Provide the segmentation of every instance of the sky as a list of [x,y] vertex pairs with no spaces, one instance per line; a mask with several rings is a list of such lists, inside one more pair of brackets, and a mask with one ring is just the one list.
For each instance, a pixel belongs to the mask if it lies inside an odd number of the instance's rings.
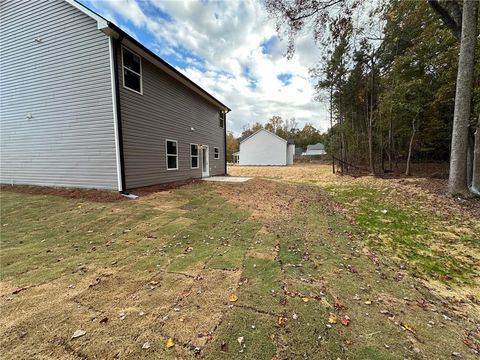
[[295,118],[300,129],[306,123],[311,123],[323,133],[328,127],[327,105],[314,101],[314,82],[309,75],[309,68],[313,67],[321,56],[321,51],[306,32],[297,39],[295,56],[288,61],[285,56],[286,43],[277,36],[274,20],[269,17],[260,1],[230,0],[225,1],[135,0],[79,0],[85,5],[114,23],[232,109],[227,118],[227,129],[238,136],[248,125],[257,122],[263,123],[276,114],[285,119]]

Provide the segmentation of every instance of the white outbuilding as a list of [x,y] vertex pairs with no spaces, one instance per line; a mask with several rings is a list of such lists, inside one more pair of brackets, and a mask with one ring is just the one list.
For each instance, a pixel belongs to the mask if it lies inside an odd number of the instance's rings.
[[239,165],[278,165],[283,166],[293,164],[293,160],[295,149],[295,145],[271,132],[264,129],[261,129],[240,142],[239,161],[238,160]]

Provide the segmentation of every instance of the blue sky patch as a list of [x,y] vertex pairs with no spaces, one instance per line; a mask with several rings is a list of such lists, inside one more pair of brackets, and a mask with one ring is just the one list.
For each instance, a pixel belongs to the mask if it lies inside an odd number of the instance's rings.
[[248,66],[244,66],[242,72],[243,76],[248,80],[250,88],[255,89],[257,85],[257,81],[254,76],[253,76],[249,67]]
[[260,46],[261,46],[263,55],[264,54],[270,54],[273,46],[277,40],[277,38],[276,36],[272,36],[272,37],[262,42]]
[[277,74],[277,78],[285,85],[287,85],[291,83],[292,74],[288,73],[282,73],[278,75]]

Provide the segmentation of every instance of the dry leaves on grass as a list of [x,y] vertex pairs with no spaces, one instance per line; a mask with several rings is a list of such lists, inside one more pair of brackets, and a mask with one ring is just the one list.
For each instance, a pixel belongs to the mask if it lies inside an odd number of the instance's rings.
[[171,347],[175,346],[175,344],[173,338],[169,338],[166,342],[165,344],[165,348],[173,348]]
[[274,181],[259,179],[253,179],[245,183],[237,184],[228,184],[216,183],[212,185],[223,197],[232,202],[250,210],[253,218],[259,218],[267,220],[276,220],[290,217],[296,210],[305,208],[307,204],[319,200],[320,193],[312,191],[301,186],[291,184],[279,183]]
[[86,332],[85,330],[79,330],[81,329],[77,330],[73,333],[73,334],[71,338],[71,339],[75,339],[83,336],[87,333]]

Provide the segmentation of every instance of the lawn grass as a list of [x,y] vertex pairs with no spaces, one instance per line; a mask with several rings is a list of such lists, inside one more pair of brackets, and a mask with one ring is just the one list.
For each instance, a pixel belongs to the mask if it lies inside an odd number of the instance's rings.
[[[439,235],[439,230],[445,222],[455,223],[453,218],[447,220],[427,209],[422,208],[418,205],[429,200],[419,198],[407,205],[395,200],[396,194],[387,188],[374,188],[359,184],[341,187],[329,186],[323,188],[332,193],[337,200],[351,209],[356,222],[363,231],[368,234],[368,244],[373,248],[379,250],[387,250],[398,257],[421,274],[442,280],[455,281],[462,283],[473,283],[478,276],[478,269],[474,262],[466,258],[460,257],[444,248],[455,241],[457,241],[457,237],[451,233],[456,238],[445,238],[445,233]],[[471,234],[458,236],[459,241],[469,247],[474,251],[480,237],[471,232]]]
[[[279,181],[256,183],[249,185],[192,184],[171,191],[151,194],[138,200],[103,203],[69,199],[48,195],[36,195],[2,192],[0,261],[1,265],[0,297],[3,319],[0,325],[2,351],[7,358],[186,358],[202,357],[210,359],[422,359],[449,358],[452,352],[460,352],[464,358],[474,358],[472,351],[463,341],[477,341],[465,332],[473,329],[474,318],[465,315],[466,310],[431,293],[412,275],[420,268],[426,275],[447,274],[467,287],[474,274],[447,259],[424,244],[435,232],[429,232],[428,221],[418,214],[381,204],[384,189],[330,187],[326,193],[316,184],[287,185]],[[264,201],[264,209],[275,209],[274,197],[303,199],[295,205],[280,203],[276,216],[258,210],[255,200]],[[398,265],[403,261],[412,260],[419,254],[426,254],[437,263],[427,265],[427,260],[418,261],[412,270]],[[341,204],[354,203],[354,223],[339,211],[331,195]],[[73,332],[79,328],[88,332],[82,338],[70,339]],[[165,349],[167,338],[173,338],[175,347]],[[391,239],[379,242],[379,235],[388,233]],[[351,319],[347,327],[340,323],[345,315]],[[240,197],[229,198],[233,185]],[[256,189],[272,196],[260,199]],[[336,324],[328,322],[332,313],[337,316]],[[242,337],[245,348],[237,342]],[[228,300],[233,293],[237,301]]]

